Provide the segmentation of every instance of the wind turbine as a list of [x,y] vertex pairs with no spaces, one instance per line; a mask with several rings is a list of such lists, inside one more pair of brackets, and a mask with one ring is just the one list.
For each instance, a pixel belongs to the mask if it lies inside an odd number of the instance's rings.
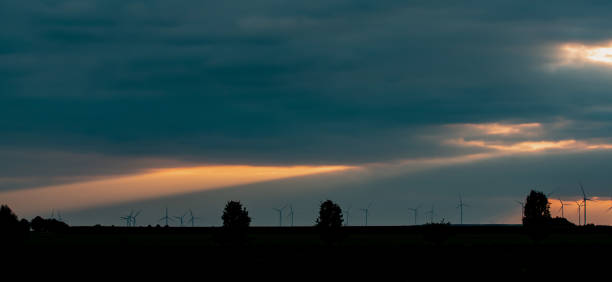
[[372,203],[371,201],[368,206],[365,208],[359,209],[364,212],[365,218],[365,226],[368,226],[368,222],[369,208],[371,207]]
[[179,220],[181,228],[182,227],[183,227],[184,218],[187,214],[189,212],[185,212],[182,216],[174,216],[174,219],[175,217],[178,221]]
[[407,209],[413,212],[414,212],[414,225],[417,225],[417,221],[418,209],[422,206],[420,205],[415,208],[409,208]]
[[280,208],[273,208],[273,210],[277,211],[279,214],[279,226],[282,226],[282,214],[283,210],[288,206],[286,205],[284,206],[283,207],[279,209]]
[[352,207],[350,204],[347,210],[346,208],[343,212],[346,216],[346,221],[345,226],[349,226],[349,224],[350,212]]
[[463,224],[463,207],[468,207],[470,206],[466,204],[464,203],[463,203],[461,195],[459,195],[459,205],[456,207],[460,209],[461,224]]
[[120,217],[121,220],[125,220],[126,222],[126,226],[129,227],[131,226],[132,222],[133,215],[133,211],[131,211],[129,215]]
[[524,213],[525,203],[522,201],[520,201],[516,200],[517,203],[520,204],[522,209],[521,210],[522,217],[520,218],[524,218]]
[[579,224],[577,225],[581,225],[581,208],[583,205],[580,201],[576,201],[576,202],[578,209],[578,216]]
[[583,196],[584,214],[583,212],[584,219],[583,224],[586,225],[587,223],[587,201],[594,201],[591,199],[586,197],[586,194],[581,183],[579,183],[579,185],[581,189]]
[[[611,207],[606,210],[608,211],[612,210],[612,207]],[[610,199],[612,200],[612,193]]]
[[433,223],[434,221],[434,216],[435,214],[434,209],[434,205],[432,204],[431,210],[426,213],[427,214],[431,215],[430,216],[430,223]]
[[57,220],[61,222],[63,222],[62,215],[61,217],[60,211],[57,211]]
[[562,218],[564,218],[564,205],[568,205],[569,204],[565,203],[560,199],[558,199],[560,202],[561,206],[559,210],[560,210],[562,214]]
[[131,217],[132,219],[132,226],[135,227],[136,225],[136,218],[141,212],[141,210],[139,210]]
[[165,211],[165,216],[159,219],[158,221],[165,221],[165,226],[168,226],[168,220],[173,221],[173,219],[172,218],[168,216],[168,209],[166,206]]
[[192,227],[194,227],[194,221],[197,219],[201,219],[198,217],[194,217],[193,213],[191,209],[189,209],[190,219],[187,221],[190,222]]
[[293,227],[294,223],[294,211],[291,204],[290,206],[289,204],[290,213],[289,211],[288,217],[290,217],[291,221],[291,227]]

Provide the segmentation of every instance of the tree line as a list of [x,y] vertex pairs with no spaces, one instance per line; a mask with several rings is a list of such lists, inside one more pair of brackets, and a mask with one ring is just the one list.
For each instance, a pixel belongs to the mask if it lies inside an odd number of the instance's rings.
[[[39,216],[35,217],[31,222],[26,219],[19,220],[16,214],[5,204],[0,207],[0,234],[4,239],[19,240],[28,236],[29,231],[42,232],[61,232],[66,230],[70,227],[65,223],[55,219],[46,219]],[[522,222],[525,227],[542,226],[571,226],[575,225],[563,218],[552,218],[550,212],[550,204],[546,195],[542,192],[532,190],[526,198],[523,213]],[[224,209],[222,217],[223,223],[222,229],[228,237],[233,237],[237,240],[243,237],[251,223],[251,219],[246,208],[238,201],[228,201]],[[335,240],[339,236],[338,231],[343,225],[344,220],[342,210],[339,205],[330,200],[327,200],[321,203],[318,216],[315,222],[315,226],[321,231],[322,236],[329,240]]]

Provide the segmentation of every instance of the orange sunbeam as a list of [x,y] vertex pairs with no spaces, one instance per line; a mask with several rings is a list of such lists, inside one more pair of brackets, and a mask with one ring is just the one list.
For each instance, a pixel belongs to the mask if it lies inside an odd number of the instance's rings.
[[271,166],[222,165],[220,166],[207,166],[158,169],[140,174],[94,181],[27,189],[21,189],[13,191],[1,192],[0,197],[4,203],[9,204],[18,214],[33,215],[53,209],[60,209],[69,210],[134,201],[220,188],[295,177],[334,172],[356,168],[348,166],[293,166],[289,167]]

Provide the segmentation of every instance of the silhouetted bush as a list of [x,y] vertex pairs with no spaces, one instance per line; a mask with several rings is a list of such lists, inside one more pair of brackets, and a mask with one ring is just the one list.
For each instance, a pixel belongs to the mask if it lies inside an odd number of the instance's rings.
[[344,235],[341,228],[343,223],[343,217],[342,210],[339,205],[336,204],[330,200],[327,200],[322,203],[320,207],[319,216],[316,220],[316,226],[319,230],[321,237],[327,244],[331,244],[336,243],[343,239]]
[[10,247],[12,243],[17,243],[22,242],[25,237],[28,236],[29,228],[29,224],[27,220],[18,221],[18,218],[10,208],[6,205],[2,205],[0,208],[0,237],[3,243]]
[[425,240],[436,245],[439,245],[445,242],[449,238],[453,235],[452,229],[450,223],[443,220],[438,223],[432,222],[434,223],[428,223],[423,225],[424,235]]
[[55,219],[43,219],[42,217],[38,216],[32,220],[31,225],[32,230],[36,232],[63,232],[67,231],[69,227],[66,223],[59,221]]
[[576,225],[565,218],[557,217],[550,219],[549,224],[550,226],[558,228],[573,227],[577,226]]

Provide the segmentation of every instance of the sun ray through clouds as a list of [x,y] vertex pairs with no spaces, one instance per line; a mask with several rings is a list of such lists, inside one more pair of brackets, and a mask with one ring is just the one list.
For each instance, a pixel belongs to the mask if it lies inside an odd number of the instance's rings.
[[37,213],[60,208],[64,210],[86,208],[161,197],[247,184],[303,176],[343,171],[357,168],[349,166],[266,166],[226,165],[212,166],[205,166],[156,169],[145,173],[94,181],[27,189],[22,189],[0,193],[0,198],[20,213],[27,215],[33,215]]

